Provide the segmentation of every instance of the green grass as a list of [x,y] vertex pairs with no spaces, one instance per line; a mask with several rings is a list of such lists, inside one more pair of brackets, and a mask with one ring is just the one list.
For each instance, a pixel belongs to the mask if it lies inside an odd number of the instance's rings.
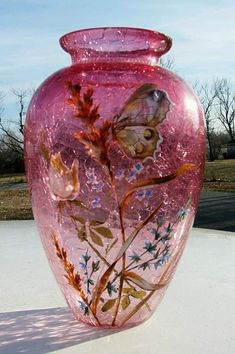
[[[206,162],[205,172],[204,191],[220,191],[235,192],[235,159],[233,160],[222,160],[211,162]],[[32,219],[33,217],[28,192],[27,190],[0,190],[0,220],[9,220]],[[15,175],[4,175],[0,176],[0,184],[17,183],[21,183],[26,181],[25,175],[21,174]]]
[[22,174],[10,174],[0,175],[0,184],[22,183],[26,182],[26,178],[25,174],[21,173]]
[[26,190],[0,190],[0,220],[22,220],[33,219],[33,217],[28,191]]
[[220,181],[235,182],[235,159],[231,160],[221,160],[210,162],[206,162],[205,175],[205,180],[214,182],[216,181]]

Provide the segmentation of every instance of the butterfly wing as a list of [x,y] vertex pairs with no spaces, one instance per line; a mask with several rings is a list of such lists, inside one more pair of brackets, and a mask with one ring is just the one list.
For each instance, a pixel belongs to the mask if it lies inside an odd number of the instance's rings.
[[165,92],[156,88],[155,84],[144,84],[134,92],[124,106],[120,114],[114,119],[113,130],[119,142],[128,156],[134,158],[144,158],[153,155],[160,141],[160,135],[157,130],[157,125],[161,123],[166,117],[167,113],[170,109],[170,102]]
[[158,141],[160,141],[160,136],[156,129],[151,127],[143,126],[127,126],[122,129],[116,134],[117,140],[121,143],[122,147],[127,155],[132,158],[136,158],[141,159],[145,158],[149,156],[153,156],[154,152],[156,149]]

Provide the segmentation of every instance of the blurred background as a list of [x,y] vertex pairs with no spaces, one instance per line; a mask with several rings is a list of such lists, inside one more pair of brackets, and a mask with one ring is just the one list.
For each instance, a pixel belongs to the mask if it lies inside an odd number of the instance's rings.
[[234,61],[235,47],[235,28],[234,24],[235,6],[234,1],[226,0],[217,3],[211,0],[185,1],[187,0],[162,2],[155,0],[144,0],[114,1],[100,0],[96,1],[84,0],[51,1],[41,0],[0,0],[0,179],[0,220],[33,219],[25,178],[23,158],[23,140],[25,116],[30,99],[40,83],[57,70],[70,64],[70,58],[59,45],[58,40],[63,34],[82,28],[110,26],[123,26],[147,28],[165,33],[173,38],[173,46],[169,53],[162,59],[160,64],[180,75],[196,91],[204,108],[207,130],[207,138],[206,165],[203,191],[195,226],[235,231],[234,211],[235,207],[235,139],[235,69]]

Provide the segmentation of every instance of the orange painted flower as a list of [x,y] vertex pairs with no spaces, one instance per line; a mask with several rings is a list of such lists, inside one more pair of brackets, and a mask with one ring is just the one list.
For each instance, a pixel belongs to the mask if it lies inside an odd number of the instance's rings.
[[53,199],[58,200],[74,200],[77,196],[80,190],[80,185],[78,177],[78,170],[79,164],[77,158],[73,162],[71,168],[67,167],[63,161],[60,152],[50,156],[50,162],[48,174],[49,178],[49,184]]

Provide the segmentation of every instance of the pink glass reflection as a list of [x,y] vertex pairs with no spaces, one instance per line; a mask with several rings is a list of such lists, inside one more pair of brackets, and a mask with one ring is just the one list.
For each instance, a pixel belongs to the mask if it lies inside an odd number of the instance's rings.
[[75,316],[80,320],[95,326],[112,327],[132,326],[147,320],[154,311],[168,285],[180,257],[193,222],[202,183],[205,143],[203,113],[197,99],[191,89],[176,75],[158,65],[158,58],[172,47],[170,38],[158,32],[129,28],[101,28],[78,31],[68,34],[61,38],[61,46],[72,55],[72,65],[53,74],[37,90],[32,100],[27,114],[25,144],[25,158],[34,214],[44,247],[54,274],[63,293]]

